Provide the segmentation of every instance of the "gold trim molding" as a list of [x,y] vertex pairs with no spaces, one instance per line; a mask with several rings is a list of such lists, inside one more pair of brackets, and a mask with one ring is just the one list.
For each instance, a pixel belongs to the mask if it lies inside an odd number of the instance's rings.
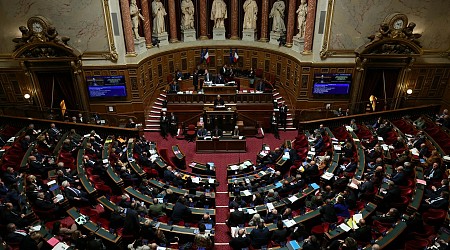
[[102,1],[103,9],[103,13],[107,35],[108,43],[109,47],[109,51],[97,52],[87,52],[83,54],[83,60],[92,60],[105,59],[113,62],[117,62],[118,60],[118,53],[115,45],[113,32],[112,29],[111,15],[110,12],[109,0],[104,0]]

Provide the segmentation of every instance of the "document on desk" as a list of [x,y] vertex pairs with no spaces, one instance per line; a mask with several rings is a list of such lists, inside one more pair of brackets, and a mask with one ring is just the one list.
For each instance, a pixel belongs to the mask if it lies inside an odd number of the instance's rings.
[[288,228],[293,226],[297,224],[296,223],[294,220],[290,219],[286,219],[282,221],[285,226],[288,227]]
[[233,170],[238,170],[239,168],[239,166],[235,165],[230,165],[230,169]]
[[358,222],[363,218],[361,213],[357,213],[359,214],[355,214],[353,215],[353,219],[356,223],[360,223]]
[[251,162],[247,160],[248,161],[246,161],[242,163],[246,166],[250,166],[253,165]]
[[268,203],[266,204],[268,211],[271,211],[275,208],[273,204],[272,203]]
[[352,132],[353,131],[352,127],[348,126],[345,126],[346,130],[350,132]]
[[198,177],[191,177],[193,183],[199,184],[200,180],[200,178]]
[[346,232],[348,232],[352,229],[344,223],[341,223],[339,226],[340,228]]
[[296,195],[294,195],[288,198],[288,200],[292,203],[293,203],[299,199]]
[[248,208],[250,209],[246,209],[246,212],[250,215],[255,214],[258,212],[254,209]]
[[242,195],[247,196],[251,196],[252,194],[249,190],[245,190],[241,192],[244,194]]

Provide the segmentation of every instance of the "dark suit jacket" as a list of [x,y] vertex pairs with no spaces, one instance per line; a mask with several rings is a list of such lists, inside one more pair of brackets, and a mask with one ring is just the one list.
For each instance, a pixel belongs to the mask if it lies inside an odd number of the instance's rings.
[[230,247],[234,249],[235,250],[241,250],[243,248],[248,248],[250,245],[250,241],[249,237],[243,237],[239,236],[235,238],[234,238],[231,239],[230,243]]
[[360,241],[365,242],[370,242],[372,238],[371,229],[372,228],[368,225],[365,225],[357,229],[352,233],[349,236]]
[[230,212],[230,216],[228,220],[228,225],[231,227],[236,227],[242,224],[245,224],[245,215],[243,211],[238,211],[240,210],[235,209],[235,211],[231,213]]
[[252,246],[256,248],[260,248],[261,246],[268,245],[269,242],[271,238],[271,234],[268,228],[266,227],[265,227],[261,229],[257,228],[252,230],[250,234],[250,238]]
[[404,186],[407,185],[407,180],[406,176],[404,172],[399,172],[395,174],[394,174],[391,179],[396,185]]
[[215,99],[214,102],[214,106],[219,106],[217,105],[223,106],[225,104],[223,99],[222,98],[220,99]]
[[349,164],[349,166],[348,164],[344,170],[346,172],[354,172],[356,170],[357,166],[356,162],[353,162]]
[[171,217],[174,223],[181,221],[184,218],[188,218],[191,214],[192,212],[190,208],[189,208],[185,205],[179,202],[176,202],[175,207],[174,205],[172,215]]
[[390,189],[387,190],[387,192],[384,197],[383,200],[386,204],[389,204],[393,202],[399,202],[401,198],[401,190],[396,186],[395,186]]
[[[82,198],[82,197],[86,198],[84,194],[80,189],[79,191],[81,192],[78,194],[68,188],[65,188],[64,190],[64,194],[67,199],[72,202],[73,200],[74,202],[74,198]],[[73,189],[75,189],[74,187]]]
[[212,81],[213,81],[213,77],[211,73],[208,73],[204,75],[204,80],[205,82]]
[[[429,179],[432,180],[438,180],[442,179],[443,176],[442,171],[440,168],[438,168],[434,170],[433,177]],[[425,176],[429,176],[430,175],[433,168],[431,167],[425,171]]]
[[39,199],[36,199],[35,203],[34,203],[37,209],[42,210],[52,210],[56,208],[56,205],[50,201],[46,200],[44,200],[37,198]]
[[320,210],[321,215],[322,213],[323,221],[331,223],[333,223],[337,222],[337,216],[333,205],[332,204],[328,204],[328,205],[323,206]]

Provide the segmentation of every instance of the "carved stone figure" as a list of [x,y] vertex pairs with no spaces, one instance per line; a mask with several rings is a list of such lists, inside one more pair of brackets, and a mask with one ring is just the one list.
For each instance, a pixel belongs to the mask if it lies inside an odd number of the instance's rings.
[[285,2],[281,1],[281,0],[277,0],[273,5],[273,6],[269,15],[270,18],[273,18],[272,28],[272,32],[283,33],[285,33],[286,29],[284,21]]
[[181,29],[183,30],[194,29],[194,11],[195,11],[193,3],[191,0],[183,0],[181,3],[181,10],[182,14],[181,21]]
[[306,20],[308,9],[307,1],[305,0],[301,0],[301,3],[298,8],[296,12],[299,15],[297,16],[298,22],[298,29],[299,31],[297,35],[296,36],[300,38],[304,37],[305,31]]
[[139,26],[139,19],[140,19],[144,21],[144,18],[141,14],[136,2],[136,0],[131,0],[130,5],[130,14],[132,22],[133,34],[134,38],[136,39],[140,38],[140,36],[138,32]]
[[246,29],[256,29],[256,25],[258,9],[257,2],[254,0],[246,0],[244,3],[243,7],[244,11],[244,19],[243,28]]
[[156,34],[161,34],[166,32],[164,19],[167,14],[167,13],[163,5],[160,0],[155,0],[152,2],[152,6],[153,26],[153,33]]
[[227,17],[227,10],[226,3],[222,0],[214,0],[212,5],[211,14],[211,20],[215,21],[214,22],[214,28],[224,28],[224,21]]

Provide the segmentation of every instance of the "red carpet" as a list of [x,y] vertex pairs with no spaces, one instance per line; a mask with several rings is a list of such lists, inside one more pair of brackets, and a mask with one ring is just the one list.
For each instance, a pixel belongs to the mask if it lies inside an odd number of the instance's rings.
[[[171,153],[171,146],[178,144],[180,148],[186,157],[186,163],[188,164],[194,161],[203,163],[210,162],[214,162],[216,169],[216,176],[217,180],[220,184],[217,189],[216,198],[216,228],[215,237],[216,249],[231,249],[228,245],[230,240],[229,229],[224,223],[228,216],[229,211],[228,207],[229,199],[227,191],[227,165],[241,161],[250,160],[255,163],[256,161],[256,157],[264,143],[270,146],[272,150],[283,144],[285,140],[292,140],[297,136],[297,131],[288,131],[286,132],[280,131],[280,140],[276,139],[272,134],[265,134],[265,138],[261,139],[253,138],[247,138],[247,153],[229,153],[207,154],[195,154],[195,143],[190,143],[185,140],[179,140],[170,137],[166,140],[161,137],[159,133],[155,132],[146,132],[144,137],[148,140],[157,142],[158,149],[168,148]],[[187,171],[191,170],[188,166]]]

